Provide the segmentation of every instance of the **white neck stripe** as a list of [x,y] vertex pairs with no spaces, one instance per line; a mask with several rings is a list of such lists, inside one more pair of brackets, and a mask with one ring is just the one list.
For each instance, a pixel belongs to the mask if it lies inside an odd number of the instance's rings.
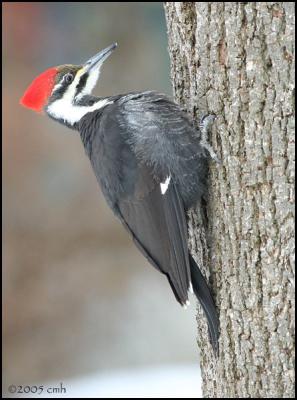
[[98,101],[91,106],[81,106],[73,104],[68,98],[62,98],[56,101],[55,101],[47,107],[47,111],[53,118],[61,120],[73,126],[76,123],[80,121],[83,116],[90,112],[98,110],[114,102],[107,99],[101,100]]

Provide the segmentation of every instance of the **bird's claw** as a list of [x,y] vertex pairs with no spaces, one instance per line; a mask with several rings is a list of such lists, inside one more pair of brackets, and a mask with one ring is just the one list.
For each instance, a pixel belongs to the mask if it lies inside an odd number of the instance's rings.
[[211,158],[216,162],[220,164],[222,164],[222,162],[216,154],[214,150],[208,141],[208,133],[211,128],[213,123],[217,117],[213,114],[204,114],[200,119],[199,123],[199,127],[201,132],[201,143],[200,141],[201,146],[207,150]]

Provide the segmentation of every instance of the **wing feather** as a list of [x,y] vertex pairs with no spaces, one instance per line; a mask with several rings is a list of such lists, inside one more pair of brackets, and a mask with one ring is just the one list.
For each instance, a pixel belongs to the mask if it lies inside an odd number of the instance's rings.
[[[190,283],[190,273],[189,258],[187,246],[187,227],[185,213],[182,201],[173,182],[170,182],[168,189],[163,196],[159,182],[154,179],[145,166],[140,167],[138,179],[133,193],[118,202],[118,214],[125,227],[130,231],[137,246],[153,266],[166,275],[177,299],[181,304],[185,304],[188,298],[188,291]],[[141,189],[151,187],[150,191]]]

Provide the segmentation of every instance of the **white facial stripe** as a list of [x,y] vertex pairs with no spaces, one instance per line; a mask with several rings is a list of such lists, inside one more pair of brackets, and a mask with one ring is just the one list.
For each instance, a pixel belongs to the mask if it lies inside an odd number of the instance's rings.
[[[62,98],[55,101],[47,108],[47,112],[54,118],[63,120],[69,124],[73,125],[81,119],[85,115],[90,112],[97,110],[107,105],[112,103],[112,101],[106,100],[100,100],[91,106],[79,106],[75,104],[75,100],[79,99],[84,95],[90,94],[95,85],[97,81],[99,76],[100,68],[94,70],[90,73],[85,86],[82,91],[75,97],[76,92],[76,88],[84,71],[83,69],[78,71],[73,82],[69,85]],[[54,88],[53,92],[58,89],[62,86],[62,83],[58,83]]]
[[97,82],[99,77],[100,69],[95,69],[90,73],[86,84],[82,92],[84,95],[88,95],[91,93]]
[[57,84],[56,84],[53,89],[52,93],[53,93],[63,86],[62,82],[61,82]]
[[54,118],[63,120],[69,124],[73,125],[79,121],[82,117],[88,113],[99,109],[114,102],[107,100],[100,100],[91,106],[78,106],[72,103],[72,99],[64,96],[63,98],[58,100],[54,102],[47,108],[47,112]]
[[73,81],[68,87],[66,91],[63,96],[63,99],[73,102],[75,97],[76,90],[76,86],[77,86],[83,73],[83,71],[82,69],[78,71]]
[[85,86],[81,91],[81,92],[77,94],[76,99],[77,100],[81,99],[84,95],[88,95],[91,94],[92,91],[96,84],[99,77],[100,69],[90,72]]
[[161,191],[161,192],[163,196],[166,192],[168,188],[171,178],[171,176],[168,176],[165,181],[164,183],[160,183]]

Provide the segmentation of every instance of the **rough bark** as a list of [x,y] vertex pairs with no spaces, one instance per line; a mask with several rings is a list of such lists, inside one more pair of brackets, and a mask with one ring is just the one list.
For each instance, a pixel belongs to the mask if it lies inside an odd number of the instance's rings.
[[294,397],[294,192],[294,111],[293,107],[294,73],[294,3],[240,2],[236,3],[210,2],[166,2],[165,9],[168,31],[172,83],[175,98],[196,121],[205,113],[215,113],[217,117],[210,139],[223,165],[211,163],[209,180],[208,223],[204,230],[199,206],[190,215],[190,249],[210,280],[220,315],[221,336],[219,358],[215,360],[208,341],[206,323],[199,306],[197,312],[198,332],[203,382],[204,397]]

